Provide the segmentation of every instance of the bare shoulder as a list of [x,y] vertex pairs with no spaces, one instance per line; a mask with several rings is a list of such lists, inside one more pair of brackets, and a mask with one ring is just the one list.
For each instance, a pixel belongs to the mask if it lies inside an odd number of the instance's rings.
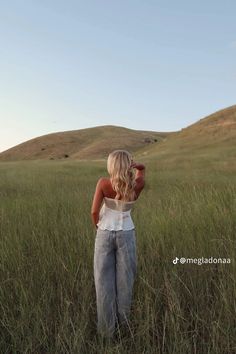
[[107,184],[111,181],[110,180],[108,177],[101,177],[99,178],[100,182],[100,183]]
[[106,189],[109,183],[109,178],[104,177],[100,177],[97,182],[97,184],[104,192],[104,189]]

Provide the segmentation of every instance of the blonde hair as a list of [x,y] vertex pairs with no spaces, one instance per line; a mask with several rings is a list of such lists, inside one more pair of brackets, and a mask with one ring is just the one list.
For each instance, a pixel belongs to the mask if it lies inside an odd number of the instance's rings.
[[124,150],[113,150],[109,155],[107,161],[107,169],[111,179],[112,188],[116,191],[117,194],[115,199],[120,199],[124,201],[131,201],[135,199],[135,191],[134,189],[136,184],[134,171],[130,166],[132,162],[132,155],[128,151]]

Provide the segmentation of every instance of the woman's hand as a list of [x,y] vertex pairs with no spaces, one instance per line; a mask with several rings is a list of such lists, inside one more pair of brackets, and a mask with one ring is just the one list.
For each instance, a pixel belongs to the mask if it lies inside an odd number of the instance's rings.
[[145,167],[143,164],[137,163],[132,160],[132,162],[130,166],[130,170],[131,168],[135,168],[139,170],[143,170]]

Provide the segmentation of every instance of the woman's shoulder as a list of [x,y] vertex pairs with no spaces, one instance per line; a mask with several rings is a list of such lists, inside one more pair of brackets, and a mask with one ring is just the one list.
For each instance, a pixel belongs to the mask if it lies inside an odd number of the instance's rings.
[[105,184],[111,181],[110,180],[108,177],[100,177],[98,180],[98,182]]
[[98,180],[97,184],[103,189],[109,187],[110,183],[110,179],[106,177],[100,177]]
[[108,177],[100,177],[99,179],[101,188],[102,188],[104,196],[107,196],[113,198],[115,197],[112,195],[116,195],[116,194],[112,187],[110,178]]

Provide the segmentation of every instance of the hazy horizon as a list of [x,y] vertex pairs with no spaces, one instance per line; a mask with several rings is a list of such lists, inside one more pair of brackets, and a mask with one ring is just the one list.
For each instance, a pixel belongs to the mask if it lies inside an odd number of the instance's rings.
[[130,129],[163,132],[177,131],[219,110],[235,104],[236,77],[235,70],[236,43],[235,2],[231,1],[219,4],[212,1],[191,3],[185,0],[170,4],[151,0],[144,2],[131,0],[127,2],[89,1],[71,1],[67,2],[51,0],[34,3],[27,0],[23,3],[15,0],[0,5],[0,37],[2,42],[0,59],[1,77],[0,91],[1,95],[0,114],[1,119],[0,142],[0,152],[33,138],[51,133],[81,129],[104,125],[122,126]]

